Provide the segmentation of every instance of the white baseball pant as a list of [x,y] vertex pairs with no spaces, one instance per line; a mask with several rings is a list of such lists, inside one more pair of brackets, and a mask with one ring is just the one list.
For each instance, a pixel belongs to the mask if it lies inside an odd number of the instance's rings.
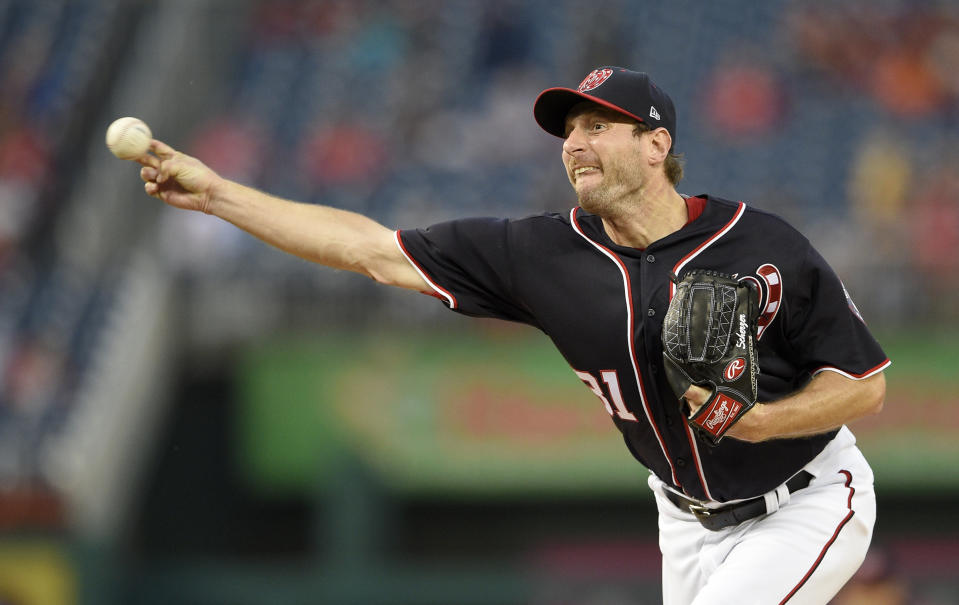
[[[791,494],[785,489],[775,490],[766,495],[768,508],[780,507],[775,512],[717,531],[705,530],[692,514],[679,509],[662,494],[666,486],[653,475],[648,482],[655,493],[659,514],[660,547],[663,557],[662,573],[664,605],[826,605],[859,568],[867,553],[876,516],[876,505],[872,471],[856,444],[854,435],[844,426],[835,439],[804,469],[814,476],[809,486]],[[749,473],[748,464],[744,463],[743,473]]]

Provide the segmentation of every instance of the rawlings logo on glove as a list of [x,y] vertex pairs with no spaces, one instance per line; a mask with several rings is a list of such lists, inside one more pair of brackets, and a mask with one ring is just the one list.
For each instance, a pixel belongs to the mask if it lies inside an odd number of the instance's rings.
[[718,444],[726,433],[756,403],[758,369],[756,346],[758,311],[758,297],[754,286],[748,282],[740,282],[727,275],[711,271],[698,270],[687,273],[678,284],[665,317],[662,335],[666,378],[677,398],[681,399],[692,384],[711,390],[708,399],[695,413],[687,417],[689,424],[711,444]]

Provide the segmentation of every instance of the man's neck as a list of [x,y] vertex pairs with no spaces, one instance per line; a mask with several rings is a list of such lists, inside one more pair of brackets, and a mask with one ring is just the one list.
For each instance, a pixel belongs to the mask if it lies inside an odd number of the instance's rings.
[[642,249],[682,228],[689,219],[685,199],[670,186],[666,186],[655,192],[649,192],[645,195],[637,197],[622,206],[622,211],[603,216],[602,220],[606,232],[612,241],[618,245]]

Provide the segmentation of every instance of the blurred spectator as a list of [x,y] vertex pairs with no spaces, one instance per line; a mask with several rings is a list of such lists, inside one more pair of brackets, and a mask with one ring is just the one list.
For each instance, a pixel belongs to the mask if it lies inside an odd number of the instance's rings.
[[828,4],[797,3],[797,8],[786,15],[787,24],[802,59],[838,83],[865,87],[868,82],[868,66],[884,45],[881,12],[851,4]]
[[15,251],[28,227],[33,214],[34,189],[22,182],[0,180],[0,273],[4,269],[11,254]]
[[790,29],[799,50],[811,63],[841,83],[858,87],[870,94],[889,112],[902,117],[922,117],[942,111],[957,100],[956,52],[959,20],[945,8],[926,7],[902,11],[865,3],[850,3],[843,6],[827,5],[822,7],[805,5],[789,16]]
[[931,305],[930,312],[943,319],[954,321],[959,319],[959,310],[956,303],[959,298],[959,176],[956,172],[957,160],[956,156],[947,156],[942,163],[932,167],[915,196],[910,199],[908,216],[914,261],[921,275],[920,281]]
[[896,42],[886,46],[877,58],[874,68],[873,92],[883,105],[892,112],[904,116],[923,116],[942,109],[948,100],[948,91],[928,55],[932,43],[940,33],[945,33],[950,29],[955,33],[958,23],[951,23],[942,15],[920,10],[906,13],[895,20]]
[[45,141],[33,128],[22,126],[9,131],[0,137],[0,268],[4,258],[11,248],[15,248],[30,229],[37,212],[37,198],[41,185],[48,176],[50,161],[49,152]]
[[[709,127],[723,137],[735,142],[751,140],[769,133],[782,121],[785,108],[785,97],[778,82],[770,69],[753,58],[748,60],[744,53],[729,53],[717,63],[702,92],[703,115]],[[754,57],[758,53],[748,53]]]
[[869,254],[875,258],[876,253],[887,258],[900,255],[906,236],[901,226],[907,194],[912,184],[912,167],[908,150],[904,149],[902,136],[882,131],[871,134],[865,139],[853,159],[847,192],[856,220],[866,231],[873,244]]
[[255,119],[229,115],[221,115],[200,128],[194,136],[190,147],[191,153],[204,159],[205,163],[228,178],[250,184],[254,183],[259,177],[269,148],[272,142],[268,135]]
[[253,28],[251,42],[256,46],[297,45],[314,36],[323,36],[342,29],[345,23],[349,22],[352,11],[349,2],[342,1],[310,2],[302,0],[269,0],[256,3],[250,22]]
[[956,22],[956,18],[934,35],[928,43],[927,51],[925,56],[928,66],[933,72],[950,98],[954,100],[959,99],[959,26]]
[[304,139],[299,155],[304,169],[315,185],[339,186],[363,184],[368,184],[378,181],[386,169],[389,159],[385,141],[379,133],[367,128],[360,117],[343,117],[323,121]]
[[47,175],[50,160],[48,146],[46,141],[37,130],[26,125],[21,125],[5,133],[0,141],[0,180],[9,181],[14,180],[38,186]]
[[921,48],[911,47],[889,49],[877,59],[873,73],[872,91],[878,100],[891,112],[904,116],[921,116],[929,114],[941,108],[946,100],[946,91],[937,74],[926,60]]
[[64,351],[51,346],[40,339],[27,337],[14,350],[2,376],[2,391],[0,397],[18,411],[28,416],[42,415],[44,406],[50,403],[59,385],[65,362]]

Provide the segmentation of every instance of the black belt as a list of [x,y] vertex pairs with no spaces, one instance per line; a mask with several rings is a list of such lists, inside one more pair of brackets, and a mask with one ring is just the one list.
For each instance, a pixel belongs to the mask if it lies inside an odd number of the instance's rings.
[[[733,526],[767,513],[765,498],[761,496],[717,508],[707,508],[699,501],[690,499],[665,489],[665,496],[681,510],[695,515],[698,521],[707,529],[714,531]],[[790,494],[808,486],[813,477],[809,472],[801,471],[785,482]]]

